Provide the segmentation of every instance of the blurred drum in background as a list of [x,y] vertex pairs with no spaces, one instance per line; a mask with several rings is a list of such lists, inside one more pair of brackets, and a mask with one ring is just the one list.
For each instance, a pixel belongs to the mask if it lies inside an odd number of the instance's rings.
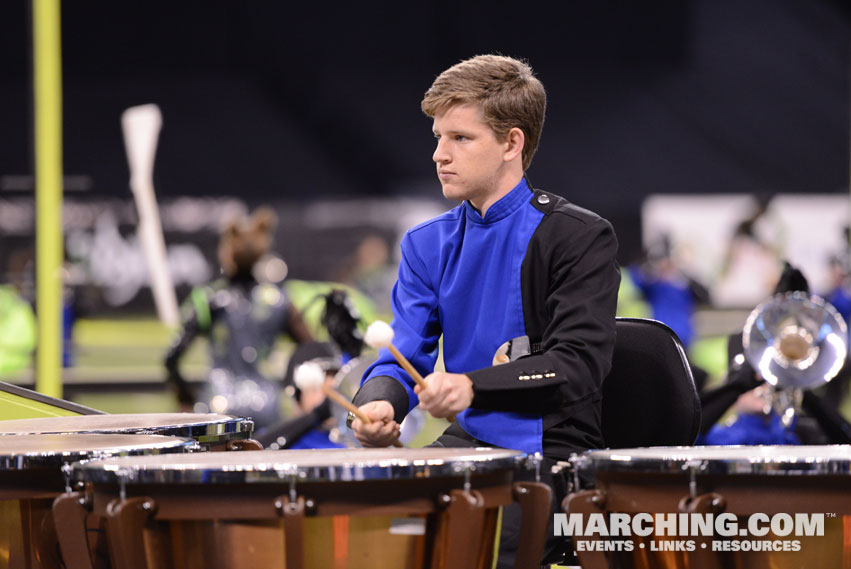
[[256,448],[249,442],[255,424],[249,419],[227,415],[188,413],[141,413],[139,414],[114,414],[37,418],[0,421],[0,435],[41,434],[76,434],[89,433],[112,434],[153,434],[166,436],[190,438],[198,442],[202,450],[226,450],[247,445],[252,448]]
[[[73,462],[113,456],[181,452],[195,446],[195,441],[157,435],[116,435],[94,434],[54,435],[19,434],[15,436],[0,437],[0,566],[25,569],[63,568],[57,541],[57,532],[51,510],[55,498],[65,492],[71,492],[69,465]],[[59,533],[71,531],[80,538],[80,549],[88,556],[88,546],[85,529],[78,524],[76,528],[60,527]]]
[[[568,466],[575,489],[562,503],[567,515],[581,514],[580,523],[564,528],[572,534],[579,561],[584,569],[650,568],[683,569],[691,568],[784,569],[807,567],[851,567],[851,445],[816,446],[666,447],[589,451],[572,459]],[[607,532],[589,524],[600,513]],[[592,481],[593,489],[576,490]],[[615,517],[623,522],[613,532]]]
[[[344,364],[335,376],[335,389],[350,401],[358,391],[361,379],[365,371],[378,358],[375,353],[354,358]],[[339,443],[349,447],[361,447],[360,443],[356,439],[353,432],[346,425],[348,413],[342,406],[334,405],[332,411],[335,426],[332,434]]]
[[260,425],[269,425],[279,419],[282,402],[282,396],[280,382],[264,378],[258,374],[252,375],[236,375],[230,370],[217,367],[211,370],[206,381],[198,388],[197,401],[192,409],[201,414],[212,414],[225,413],[238,416],[250,416]]
[[514,469],[527,467],[528,458],[516,451],[496,449],[422,449],[347,449],[209,453],[151,458],[131,457],[92,462],[74,466],[73,479],[88,484],[95,513],[106,518],[113,569],[158,567],[188,569],[280,567],[295,568],[397,569],[402,568],[490,568],[494,554],[499,507],[518,501],[524,510],[524,526],[518,558],[527,561],[517,567],[538,567],[549,516],[550,489],[541,483],[513,483]]

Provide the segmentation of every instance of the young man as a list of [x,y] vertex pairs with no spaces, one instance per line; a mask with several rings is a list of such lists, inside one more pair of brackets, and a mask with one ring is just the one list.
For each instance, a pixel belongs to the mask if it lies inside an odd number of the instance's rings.
[[[373,421],[369,426],[355,419],[351,426],[364,446],[389,446],[399,435],[399,423],[416,404],[437,417],[458,417],[434,445],[441,446],[494,446],[543,453],[546,465],[580,450],[603,446],[600,423],[601,382],[610,369],[615,330],[616,299],[620,275],[615,259],[617,242],[610,223],[558,196],[530,188],[524,176],[537,147],[546,110],[546,92],[527,64],[508,57],[487,55],[464,60],[439,75],[420,104],[433,123],[436,146],[433,158],[445,198],[464,201],[460,206],[409,231],[403,239],[399,277],[392,293],[394,344],[423,375],[433,371],[441,334],[446,372],[429,373],[426,388],[421,390],[385,349],[366,374],[354,401]],[[492,366],[497,348],[513,339],[508,363]]]

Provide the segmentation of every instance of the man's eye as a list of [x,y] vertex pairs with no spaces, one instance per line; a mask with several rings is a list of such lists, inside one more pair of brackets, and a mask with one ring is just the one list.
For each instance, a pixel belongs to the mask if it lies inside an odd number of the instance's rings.
[[463,141],[467,140],[467,137],[463,135],[456,135],[455,138],[456,141],[463,142]]

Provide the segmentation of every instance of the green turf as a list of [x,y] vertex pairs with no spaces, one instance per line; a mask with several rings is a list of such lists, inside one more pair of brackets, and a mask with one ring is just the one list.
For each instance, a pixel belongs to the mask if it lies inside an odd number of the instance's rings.
[[[75,325],[73,334],[75,359],[74,366],[78,371],[78,375],[84,376],[87,371],[107,368],[112,369],[118,374],[117,382],[125,375],[162,375],[164,357],[175,335],[174,332],[154,318],[138,318],[134,319],[81,319]],[[195,367],[206,367],[207,340],[199,336],[181,360],[182,366]]]
[[124,393],[86,393],[75,396],[73,401],[108,413],[166,413],[179,411],[176,399],[169,393],[134,393],[130,394]]
[[709,375],[706,387],[712,387],[721,383],[726,374],[727,368],[727,340],[726,336],[718,336],[716,337],[702,338],[694,342],[689,351],[688,358],[691,363],[704,369]]
[[99,346],[128,346],[161,348],[167,346],[174,332],[155,318],[138,318],[106,319],[78,319],[74,326],[73,333],[75,342],[80,345]]

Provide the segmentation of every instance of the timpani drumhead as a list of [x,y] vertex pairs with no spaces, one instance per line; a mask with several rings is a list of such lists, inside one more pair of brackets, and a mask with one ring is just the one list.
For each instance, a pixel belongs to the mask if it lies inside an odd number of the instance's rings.
[[253,423],[249,420],[228,415],[191,413],[140,413],[138,414],[112,414],[38,418],[0,421],[0,435],[96,433],[124,434],[137,433],[192,438],[202,442],[208,442],[224,436],[239,435],[249,436],[253,428]]
[[658,447],[627,449],[616,449],[588,451],[571,460],[579,471],[608,472],[680,473],[693,468],[705,474],[742,475],[851,475],[851,445],[825,445],[821,446],[717,446],[695,447]]
[[520,451],[485,448],[448,449],[444,448],[424,448],[408,449],[383,448],[379,449],[351,449],[256,451],[244,451],[236,453],[196,453],[181,456],[175,455],[155,457],[127,457],[107,459],[75,466],[75,479],[95,482],[114,482],[119,480],[119,474],[132,483],[171,484],[219,483],[226,484],[257,483],[279,483],[294,478],[307,482],[343,482],[388,479],[406,479],[436,477],[462,477],[468,472],[476,474],[513,469],[526,455]]
[[156,454],[164,452],[182,452],[194,447],[195,441],[183,438],[155,435],[74,434],[70,435],[52,434],[22,434],[12,437],[0,437],[0,470],[5,471],[50,467],[58,467],[63,464],[83,460],[119,455]]

